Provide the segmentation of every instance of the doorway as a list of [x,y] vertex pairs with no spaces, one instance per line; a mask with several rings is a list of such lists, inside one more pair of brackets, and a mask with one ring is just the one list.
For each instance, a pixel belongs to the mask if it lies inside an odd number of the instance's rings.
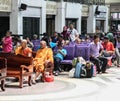
[[55,15],[47,15],[46,18],[46,33],[50,36],[52,36],[55,31]]
[[10,22],[9,24],[10,18],[8,17],[0,17],[0,41],[2,37],[5,36],[6,31],[9,30],[10,26],[9,27]]

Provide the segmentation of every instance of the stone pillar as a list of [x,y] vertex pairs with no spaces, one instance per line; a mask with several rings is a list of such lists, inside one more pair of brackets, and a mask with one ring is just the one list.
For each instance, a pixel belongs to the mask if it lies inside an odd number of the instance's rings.
[[20,3],[19,5],[20,1],[21,0],[12,0],[12,12],[10,14],[10,29],[14,35],[15,34],[21,35],[22,33],[22,24],[23,26],[22,21],[21,11],[19,11]]
[[95,28],[96,30],[96,20],[94,12],[95,12],[95,6],[90,6],[89,9],[89,13],[87,21],[87,33],[95,33],[96,32]]
[[65,2],[62,1],[58,3],[57,6],[57,14],[55,20],[55,31],[60,32],[63,30],[63,26],[65,26]]
[[40,24],[40,34],[44,34],[42,33],[46,32],[46,2],[43,0],[42,1],[41,13]]

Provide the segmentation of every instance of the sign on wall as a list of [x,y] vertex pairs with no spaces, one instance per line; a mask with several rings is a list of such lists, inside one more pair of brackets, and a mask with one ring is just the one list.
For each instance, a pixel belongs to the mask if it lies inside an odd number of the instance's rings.
[[0,11],[3,12],[11,12],[11,0],[0,0]]
[[101,12],[97,15],[95,16],[98,18],[106,18],[107,14],[106,16],[107,12],[107,7],[105,6],[98,6],[98,11],[99,11]]
[[58,3],[54,2],[47,1],[46,4],[46,14],[52,15],[56,15],[57,9],[57,4]]

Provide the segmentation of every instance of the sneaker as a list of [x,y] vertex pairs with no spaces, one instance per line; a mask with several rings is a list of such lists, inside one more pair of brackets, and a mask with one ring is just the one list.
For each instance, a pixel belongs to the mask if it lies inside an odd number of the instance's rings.
[[55,74],[53,75],[58,76],[59,75],[59,71],[55,71]]
[[57,76],[59,75],[57,71],[54,75]]

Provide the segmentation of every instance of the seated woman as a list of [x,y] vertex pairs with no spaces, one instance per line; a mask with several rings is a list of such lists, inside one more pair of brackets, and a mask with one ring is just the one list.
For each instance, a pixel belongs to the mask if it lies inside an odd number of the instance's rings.
[[61,43],[58,43],[58,46],[57,44],[58,48],[55,53],[54,58],[54,67],[55,65],[54,69],[55,73],[54,71],[55,76],[59,76],[58,75],[60,71],[60,63],[64,58],[67,54],[67,53],[66,49],[63,49],[63,47]]
[[30,49],[27,45],[27,40],[22,40],[21,45],[15,49],[15,53],[16,55],[19,54],[27,57],[31,57],[32,56],[32,52],[31,47]]
[[[53,65],[53,53],[51,48],[48,48],[45,41],[41,41],[40,44],[41,48],[38,50],[34,59],[34,63],[33,64],[35,68],[35,76],[33,80],[33,84],[35,84],[38,76],[42,73],[43,74],[45,70],[45,67],[51,67],[52,69]],[[43,79],[44,81],[44,78]]]

